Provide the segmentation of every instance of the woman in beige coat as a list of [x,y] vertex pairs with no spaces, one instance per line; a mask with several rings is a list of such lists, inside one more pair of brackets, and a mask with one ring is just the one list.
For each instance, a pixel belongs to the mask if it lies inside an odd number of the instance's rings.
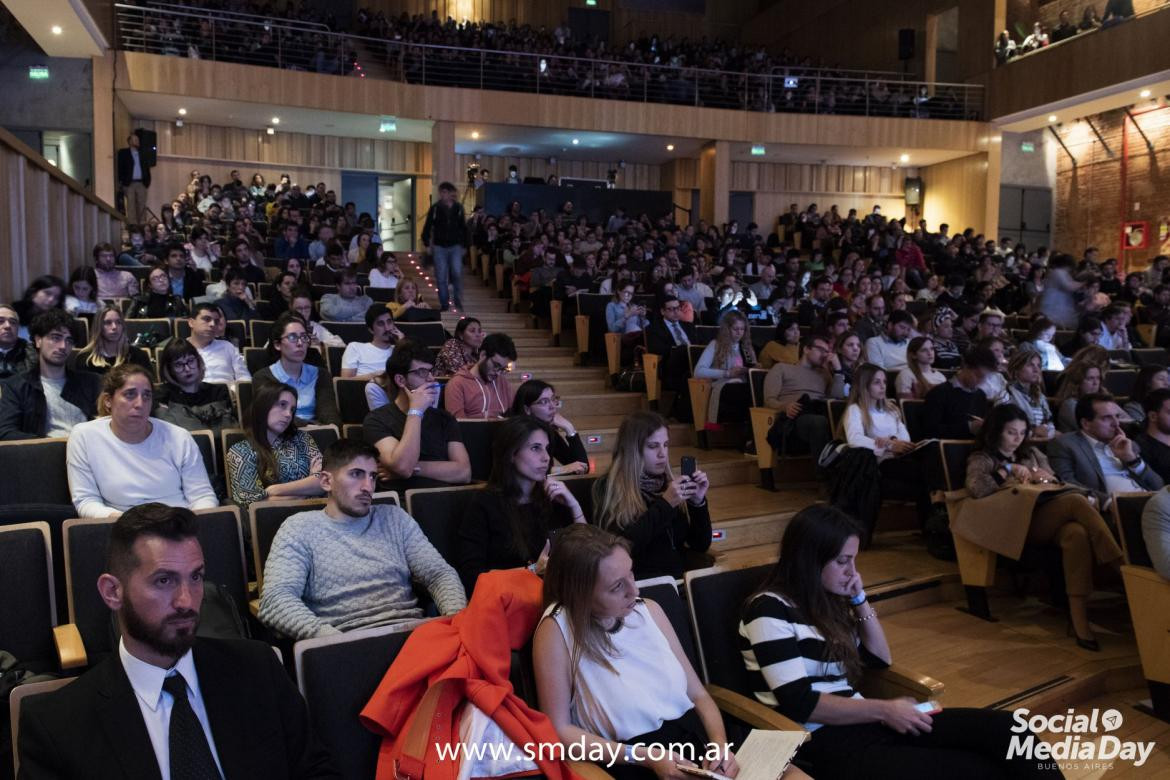
[[1100,650],[1088,620],[1086,601],[1093,589],[1092,571],[1095,564],[1119,567],[1123,555],[1100,513],[1081,490],[1061,486],[1043,454],[1026,444],[1032,428],[1028,414],[1013,404],[997,405],[985,418],[977,444],[978,448],[968,459],[965,486],[970,496],[960,508],[955,524],[961,526],[979,523],[979,534],[989,542],[983,546],[1017,560],[1026,542],[1058,545],[1061,550],[1070,617],[1078,646],[1092,651]]

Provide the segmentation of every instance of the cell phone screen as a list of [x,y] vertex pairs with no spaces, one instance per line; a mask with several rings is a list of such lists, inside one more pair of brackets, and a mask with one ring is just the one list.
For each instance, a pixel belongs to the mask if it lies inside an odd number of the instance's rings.
[[691,456],[684,456],[681,460],[681,468],[683,476],[692,476],[696,470],[696,466],[697,466],[695,458]]

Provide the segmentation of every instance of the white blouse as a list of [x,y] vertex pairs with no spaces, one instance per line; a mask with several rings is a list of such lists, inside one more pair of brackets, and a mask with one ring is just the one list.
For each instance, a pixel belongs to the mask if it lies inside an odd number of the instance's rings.
[[895,438],[907,442],[911,440],[900,414],[884,409],[870,409],[871,426],[867,429],[864,427],[860,409],[856,404],[850,404],[846,410],[844,420],[844,430],[847,442],[850,447],[863,447],[874,451],[879,461],[894,456],[890,448],[879,448],[876,443],[877,438]]

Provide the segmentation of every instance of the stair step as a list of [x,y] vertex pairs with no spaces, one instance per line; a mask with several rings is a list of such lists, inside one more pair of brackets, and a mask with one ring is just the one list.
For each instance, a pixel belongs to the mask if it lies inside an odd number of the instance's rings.
[[[615,445],[618,427],[625,415],[598,415],[594,416],[576,416],[570,418],[580,434],[587,451],[591,453],[611,453]],[[692,446],[694,442],[693,428],[689,425],[676,423],[668,425],[669,443],[672,447],[679,446]]]
[[577,416],[603,409],[612,414],[619,414],[624,415],[640,410],[644,407],[645,399],[643,395],[635,393],[599,393],[593,394],[561,396],[563,403],[561,413],[573,421]]
[[[723,450],[703,450],[690,446],[671,446],[670,451],[672,470],[677,477],[681,472],[681,458],[688,455],[696,458],[698,468],[707,474],[712,488],[742,484],[755,480],[756,471],[754,459],[747,459],[739,452]],[[612,447],[606,451],[590,456],[591,473],[607,473],[612,462]]]

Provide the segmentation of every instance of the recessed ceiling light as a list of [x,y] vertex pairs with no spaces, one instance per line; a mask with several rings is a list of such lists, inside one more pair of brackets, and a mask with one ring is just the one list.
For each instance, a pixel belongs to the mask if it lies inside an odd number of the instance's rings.
[[666,148],[668,152],[669,151],[674,151],[675,147],[673,144],[667,144]]
[[181,116],[185,116],[187,113],[187,109],[181,107],[181,108],[178,109],[178,114]]
[[1055,123],[1057,120],[1057,116],[1055,115],[1049,115],[1047,121],[1050,123]]
[[472,131],[471,135],[472,139],[477,139],[480,137],[480,133],[477,131]]
[[275,131],[274,127],[270,126],[266,127],[266,133],[269,135],[274,135]]
[[908,162],[910,158],[908,153],[904,153],[900,155],[900,160],[903,164],[904,163]]
[[52,25],[51,30],[52,34],[57,35],[61,35],[63,32],[63,28],[59,25]]
[[578,145],[580,141],[579,140],[578,138],[573,138],[571,142],[574,145]]
[[1144,89],[1138,94],[1142,98],[1149,98],[1152,94],[1150,89]]
[[276,125],[280,124],[280,118],[274,116],[271,121],[273,125]]

